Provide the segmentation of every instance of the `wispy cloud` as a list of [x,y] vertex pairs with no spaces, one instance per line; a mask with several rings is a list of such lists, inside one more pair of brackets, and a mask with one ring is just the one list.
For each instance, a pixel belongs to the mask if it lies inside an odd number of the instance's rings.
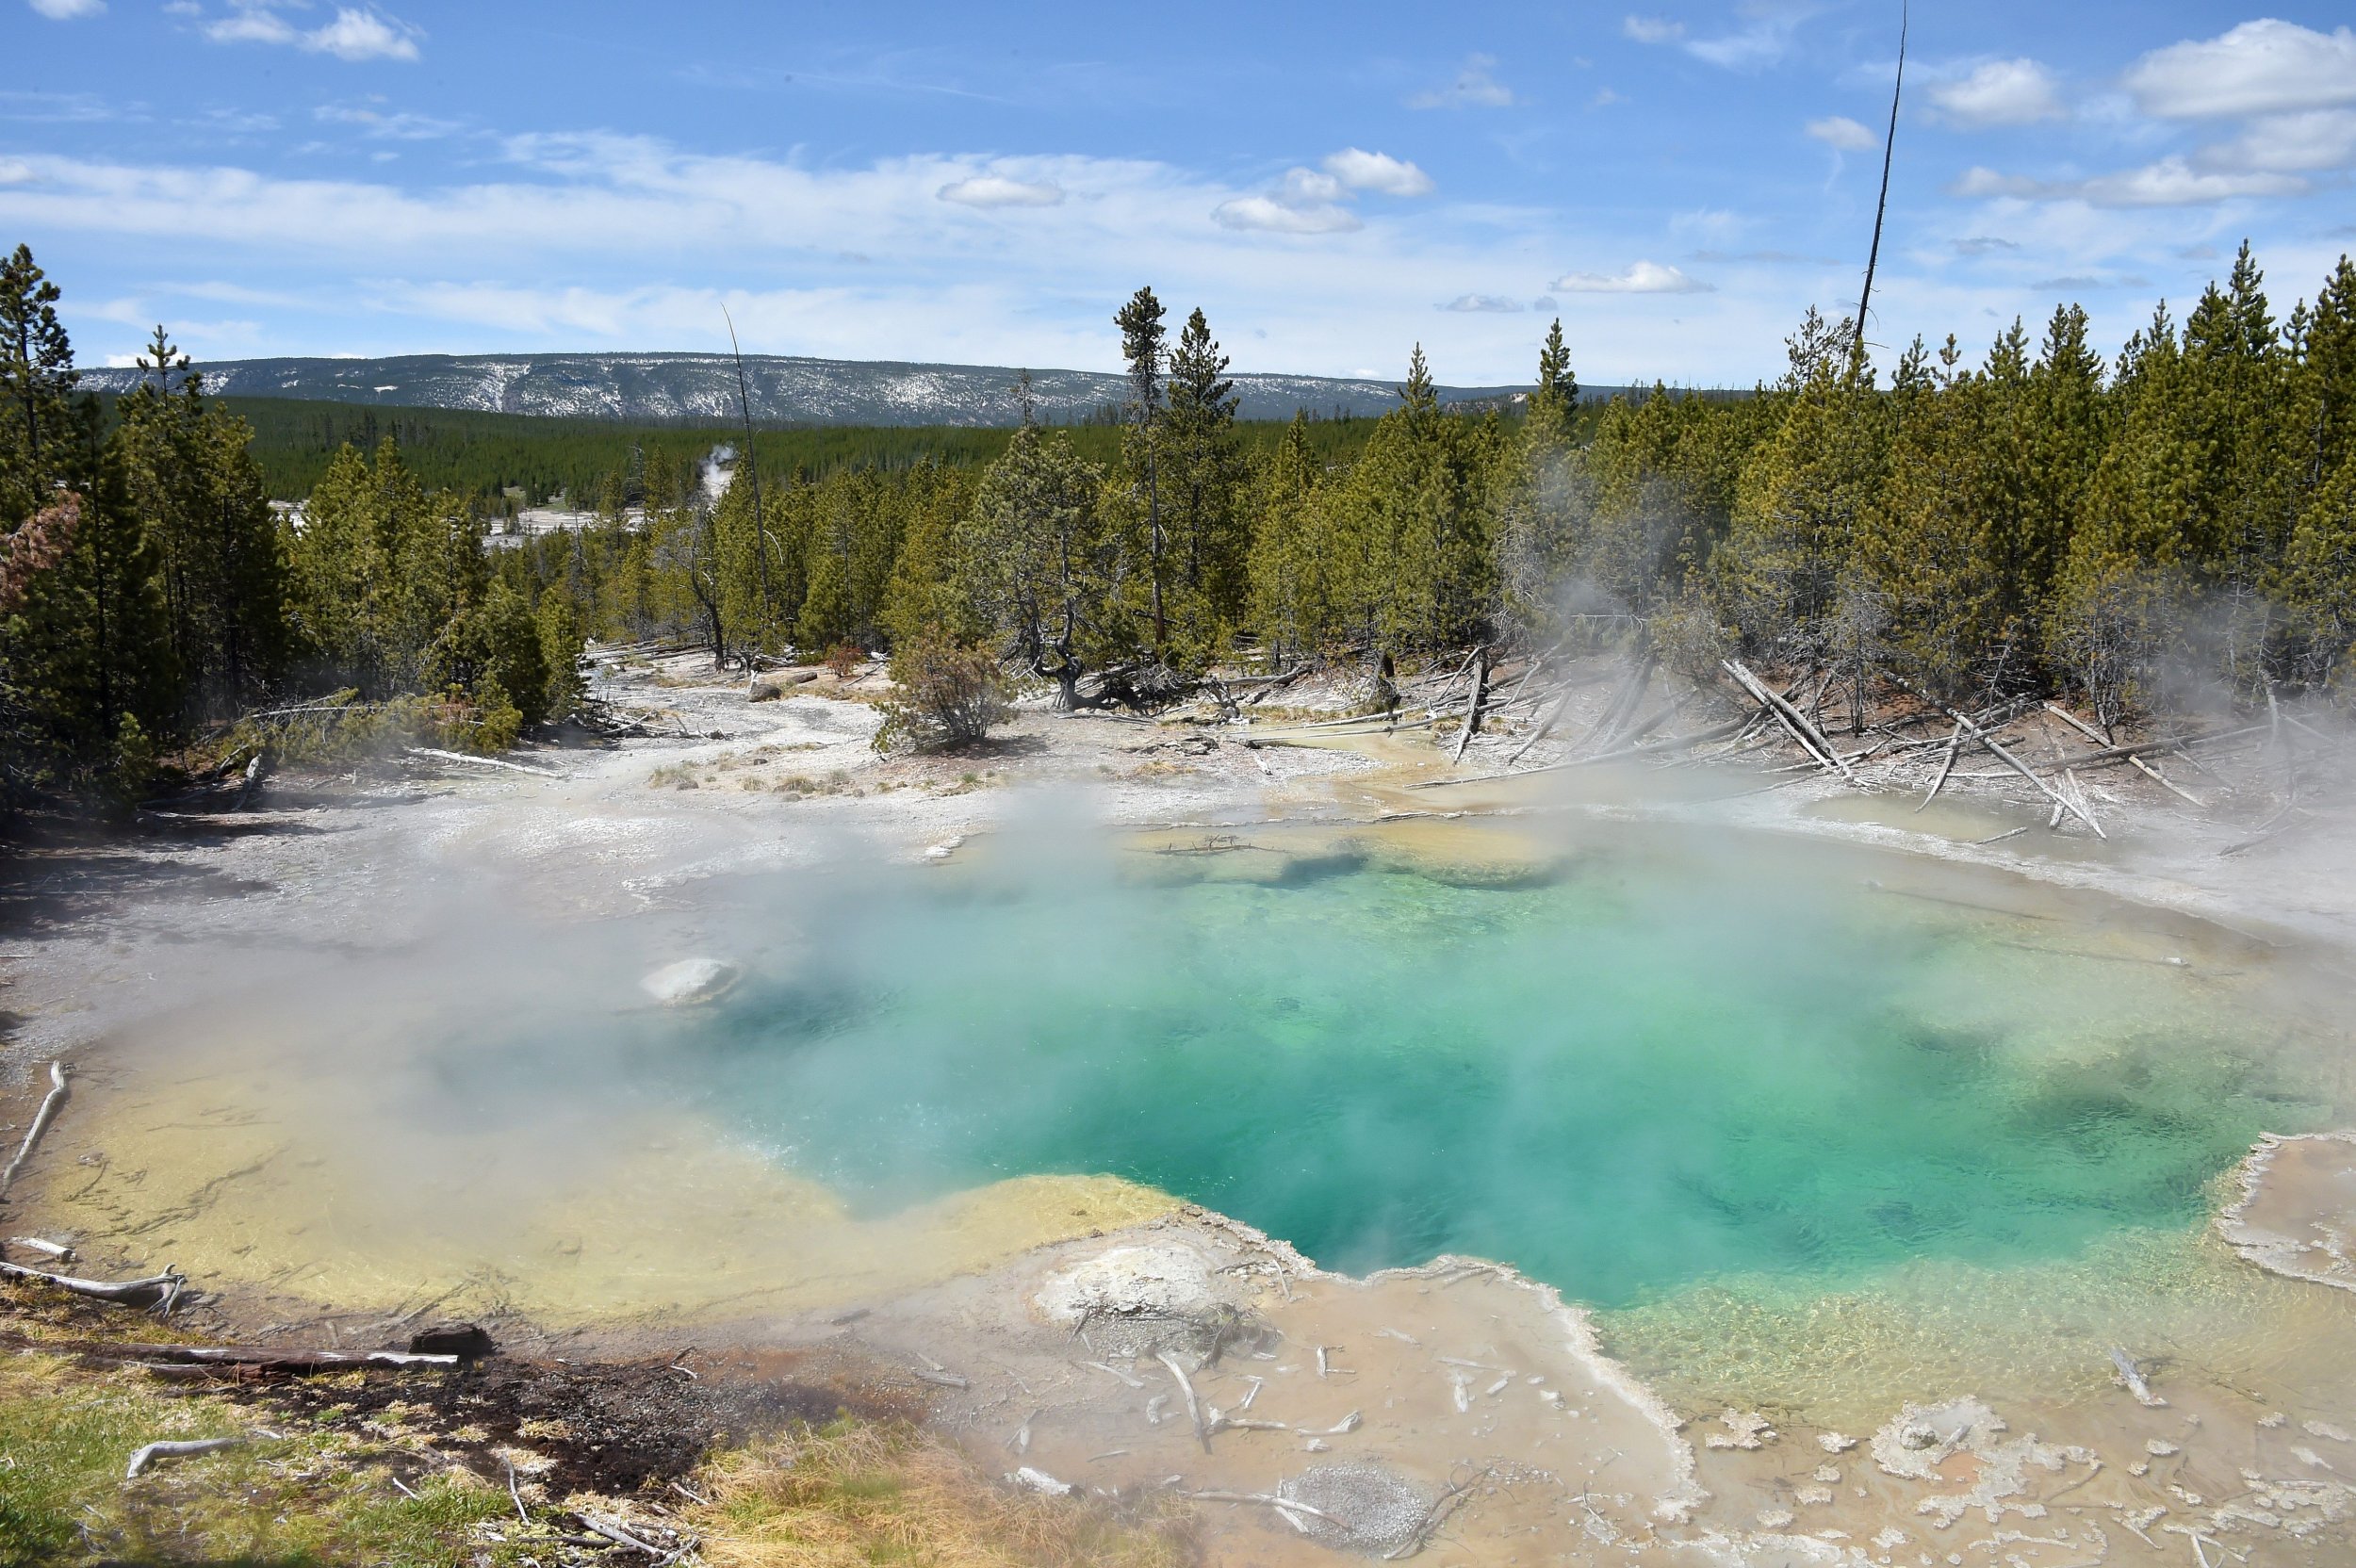
[[1840,264],[1838,258],[1770,249],[1737,252],[1703,250],[1692,253],[1689,259],[1709,264],[1732,263],[1747,263],[1772,265],[1834,266]]
[[1928,94],[1939,119],[1959,127],[1972,129],[2023,125],[2064,117],[2065,111],[2053,74],[2033,58],[1984,62],[1958,79],[1933,84]]
[[1778,3],[1775,0],[1753,0],[1743,8],[1747,21],[1732,32],[1696,38],[1683,21],[1628,14],[1622,23],[1622,34],[1636,42],[1652,45],[1675,45],[1694,57],[1725,69],[1747,70],[1774,63],[1788,54],[1798,27],[1813,10],[1813,6]]
[[1713,286],[1691,277],[1676,267],[1641,259],[1618,273],[1571,272],[1556,279],[1549,286],[1561,292],[1605,294],[1686,294],[1710,292]]
[[314,118],[319,122],[356,125],[372,139],[412,140],[436,139],[454,135],[466,128],[461,122],[406,111],[388,111],[363,105],[321,105],[314,110]]
[[1517,100],[1512,90],[1494,77],[1497,58],[1486,55],[1472,55],[1447,86],[1420,92],[1408,99],[1408,106],[1418,110],[1470,107],[1499,108],[1513,106]]
[[1497,296],[1476,294],[1464,294],[1437,307],[1445,311],[1463,314],[1504,314],[1520,313],[1529,308],[1518,299]]
[[2079,201],[2097,207],[2157,207],[2204,205],[2236,199],[2296,196],[2309,188],[2307,182],[2292,175],[2261,172],[2220,172],[2196,169],[2184,158],[2171,156],[2138,169],[2080,180],[2040,180],[2026,176],[2003,174],[1984,167],[1973,167],[1950,188],[1952,194],[1966,198],[2007,197],[2040,202]]
[[57,21],[68,21],[90,17],[103,13],[107,8],[104,0],[29,0],[31,8],[40,15]]
[[1029,182],[986,173],[941,185],[937,193],[938,200],[978,208],[1041,207],[1058,205],[1066,199],[1062,188],[1050,181]]
[[26,89],[0,89],[0,120],[47,123],[93,122],[127,117],[143,117],[138,107],[89,92],[63,92]]
[[1867,152],[1879,146],[1879,139],[1872,130],[1855,120],[1841,116],[1830,116],[1808,122],[1806,129],[1808,135],[1841,152]]
[[381,59],[413,62],[419,59],[422,29],[368,7],[339,7],[332,20],[316,28],[300,28],[281,12],[287,0],[232,0],[230,13],[201,24],[202,34],[212,42],[288,45],[354,62]]

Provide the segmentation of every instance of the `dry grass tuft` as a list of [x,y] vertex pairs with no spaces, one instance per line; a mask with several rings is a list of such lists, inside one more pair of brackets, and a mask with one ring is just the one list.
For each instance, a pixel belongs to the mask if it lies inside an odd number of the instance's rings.
[[944,1443],[902,1426],[839,1423],[715,1458],[699,1480],[712,1503],[692,1515],[712,1568],[859,1568],[884,1561],[935,1568],[1177,1568],[1192,1556],[1181,1518],[1164,1507],[1124,1511],[1094,1499],[1049,1497],[993,1485]]

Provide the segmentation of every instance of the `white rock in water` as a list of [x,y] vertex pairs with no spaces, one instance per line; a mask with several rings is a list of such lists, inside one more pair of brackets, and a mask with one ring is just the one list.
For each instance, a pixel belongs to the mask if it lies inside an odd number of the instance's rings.
[[734,964],[708,957],[682,959],[651,972],[641,980],[641,988],[659,1003],[672,1006],[692,1005],[712,1001],[730,989],[742,974]]

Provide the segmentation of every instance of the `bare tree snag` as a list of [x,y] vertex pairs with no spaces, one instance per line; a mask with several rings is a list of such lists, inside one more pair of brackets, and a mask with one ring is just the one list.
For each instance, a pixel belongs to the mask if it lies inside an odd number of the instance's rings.
[[1472,735],[1478,731],[1481,718],[1489,669],[1487,650],[1485,646],[1475,649],[1471,670],[1471,685],[1465,717],[1450,760],[1451,767],[1459,762]]

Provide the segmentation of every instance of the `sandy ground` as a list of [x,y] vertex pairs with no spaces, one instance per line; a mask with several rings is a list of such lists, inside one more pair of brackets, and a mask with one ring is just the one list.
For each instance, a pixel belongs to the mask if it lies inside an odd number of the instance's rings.
[[[1417,788],[1497,771],[1523,741],[1510,717],[1450,770],[1431,735],[1309,728],[1347,693],[1290,690],[1291,713],[1222,725],[1026,711],[988,747],[959,759],[883,759],[870,746],[879,677],[821,678],[758,704],[682,658],[604,671],[599,694],[646,731],[615,744],[521,754],[531,772],[419,759],[340,777],[278,779],[244,812],[154,812],[136,838],[25,851],[5,886],[8,1121],[23,1126],[53,1057],[74,1063],[79,1089],[16,1192],[9,1225],[75,1232],[104,1264],[171,1262],[229,1288],[209,1308],[222,1327],[303,1342],[435,1306],[590,1349],[666,1343],[847,1345],[900,1366],[980,1462],[1021,1484],[1197,1493],[1214,1560],[1304,1563],[1421,1545],[1425,1560],[1784,1563],[2331,1563],[2356,1560],[2356,1304],[2340,1289],[2356,1200],[2344,1140],[2285,1140],[2257,1152],[2225,1233],[2257,1265],[2315,1280],[2277,1366],[2151,1368],[2151,1393],[1988,1406],[1955,1389],[1893,1398],[1878,1429],[1829,1433],[1749,1411],[1671,1410],[1598,1350],[1585,1314],[1503,1269],[1451,1260],[1360,1281],[1321,1273],[1279,1242],[1120,1183],[1031,1179],[878,1222],[689,1126],[595,1128],[639,1178],[581,1190],[450,1156],[381,1191],[340,1190],[321,1233],[286,1232],[287,1206],[320,1184],[315,1142],[368,1094],[366,1059],[290,1098],[270,1073],[270,1030],[225,1024],[201,1000],[228,961],[295,982],[340,956],[401,953],[485,893],[591,933],[602,917],[663,910],[707,880],[860,855],[921,863],[984,853],[995,829],[1065,820],[1243,875],[1346,835],[1402,861],[1509,877],[1546,858],[1556,816],[1717,824],[1864,844],[2004,870],[2055,899],[2127,898],[2299,954],[2321,1005],[2336,1004],[2356,939],[2355,844],[2322,758],[2311,758],[2290,830],[2264,838],[2280,787],[2267,759],[2198,780],[2203,809],[2123,769],[2078,775],[2109,837],[2045,830],[2046,802],[2006,776],[1962,780],[1919,813],[1920,781],[1862,794],[1816,776],[1611,765]],[[1576,691],[1560,727],[1575,743],[1612,694],[1603,678]],[[531,1194],[478,1225],[481,1190]],[[1525,763],[1565,761],[1572,746],[1541,741]],[[2053,725],[2033,743],[2092,748]]]

